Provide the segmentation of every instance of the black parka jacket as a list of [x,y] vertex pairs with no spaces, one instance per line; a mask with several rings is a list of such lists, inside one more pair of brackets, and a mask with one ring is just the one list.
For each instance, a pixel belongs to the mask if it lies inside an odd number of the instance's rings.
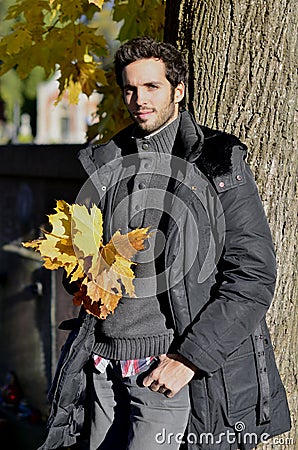
[[[175,163],[172,190],[171,218],[167,224],[165,255],[169,302],[168,310],[176,334],[170,351],[180,353],[199,368],[189,386],[191,410],[188,429],[180,448],[212,450],[245,449],[253,448],[259,442],[289,430],[290,420],[285,392],[275,363],[272,346],[264,317],[272,300],[276,278],[274,250],[268,225],[251,171],[245,162],[246,148],[235,136],[198,126],[187,110],[180,113],[180,124],[173,152],[181,158],[179,168]],[[94,342],[94,329],[97,319],[83,312],[73,322],[73,328],[63,349],[50,395],[52,406],[47,440],[40,449],[44,450],[70,446],[78,442],[84,420],[87,369]],[[129,154],[128,137],[132,131],[128,128],[117,135],[107,144],[89,147],[81,151],[79,157],[89,177],[77,200],[87,192],[100,203],[107,224],[112,213],[113,188],[121,175],[123,155]]]

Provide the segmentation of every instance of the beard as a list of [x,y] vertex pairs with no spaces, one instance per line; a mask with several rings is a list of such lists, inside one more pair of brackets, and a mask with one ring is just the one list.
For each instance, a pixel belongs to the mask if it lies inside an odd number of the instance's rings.
[[[156,131],[168,123],[175,118],[175,113],[176,111],[174,102],[171,101],[170,103],[165,105],[159,110],[152,108],[141,108],[134,112],[130,112],[130,115],[133,121],[137,124],[138,128],[142,131],[144,135],[150,134]],[[145,111],[151,112],[150,117],[144,119],[140,118],[138,114],[141,112],[147,112]]]

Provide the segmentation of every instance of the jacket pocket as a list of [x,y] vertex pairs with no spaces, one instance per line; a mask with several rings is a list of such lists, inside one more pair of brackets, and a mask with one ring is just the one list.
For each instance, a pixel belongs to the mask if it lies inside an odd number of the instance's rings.
[[228,360],[225,364],[222,369],[227,402],[227,412],[232,424],[239,419],[244,411],[255,408],[258,402],[258,380],[256,367],[254,353],[250,353]]

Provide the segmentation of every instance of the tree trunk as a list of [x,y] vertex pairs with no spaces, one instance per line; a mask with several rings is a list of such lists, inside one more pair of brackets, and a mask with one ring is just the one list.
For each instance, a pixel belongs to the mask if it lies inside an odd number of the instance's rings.
[[292,431],[281,437],[279,443],[266,444],[265,449],[294,449],[298,447],[297,430],[297,354],[296,339],[298,332],[297,293],[297,255],[295,251],[295,240],[297,236],[297,119],[297,92],[298,6],[296,0],[216,0],[169,0],[167,4],[165,40],[176,44],[184,54],[189,67],[187,101],[188,109],[194,113],[199,123],[235,134],[250,148],[249,161],[254,172],[272,232],[276,248],[278,265],[278,277],[275,298],[268,314],[268,318],[278,366],[287,391],[292,417]]

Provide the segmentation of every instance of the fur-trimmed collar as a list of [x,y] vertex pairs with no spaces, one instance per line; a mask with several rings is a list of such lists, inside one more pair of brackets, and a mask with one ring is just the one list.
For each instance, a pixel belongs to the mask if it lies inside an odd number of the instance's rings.
[[231,172],[232,168],[232,150],[234,146],[239,146],[246,152],[246,146],[235,136],[221,131],[213,130],[207,127],[198,125],[192,115],[188,111],[184,110],[181,114],[180,126],[178,131],[177,142],[177,154],[181,152],[181,145],[183,146],[184,158],[191,162],[195,162],[200,169],[205,175],[213,177],[221,176]]

